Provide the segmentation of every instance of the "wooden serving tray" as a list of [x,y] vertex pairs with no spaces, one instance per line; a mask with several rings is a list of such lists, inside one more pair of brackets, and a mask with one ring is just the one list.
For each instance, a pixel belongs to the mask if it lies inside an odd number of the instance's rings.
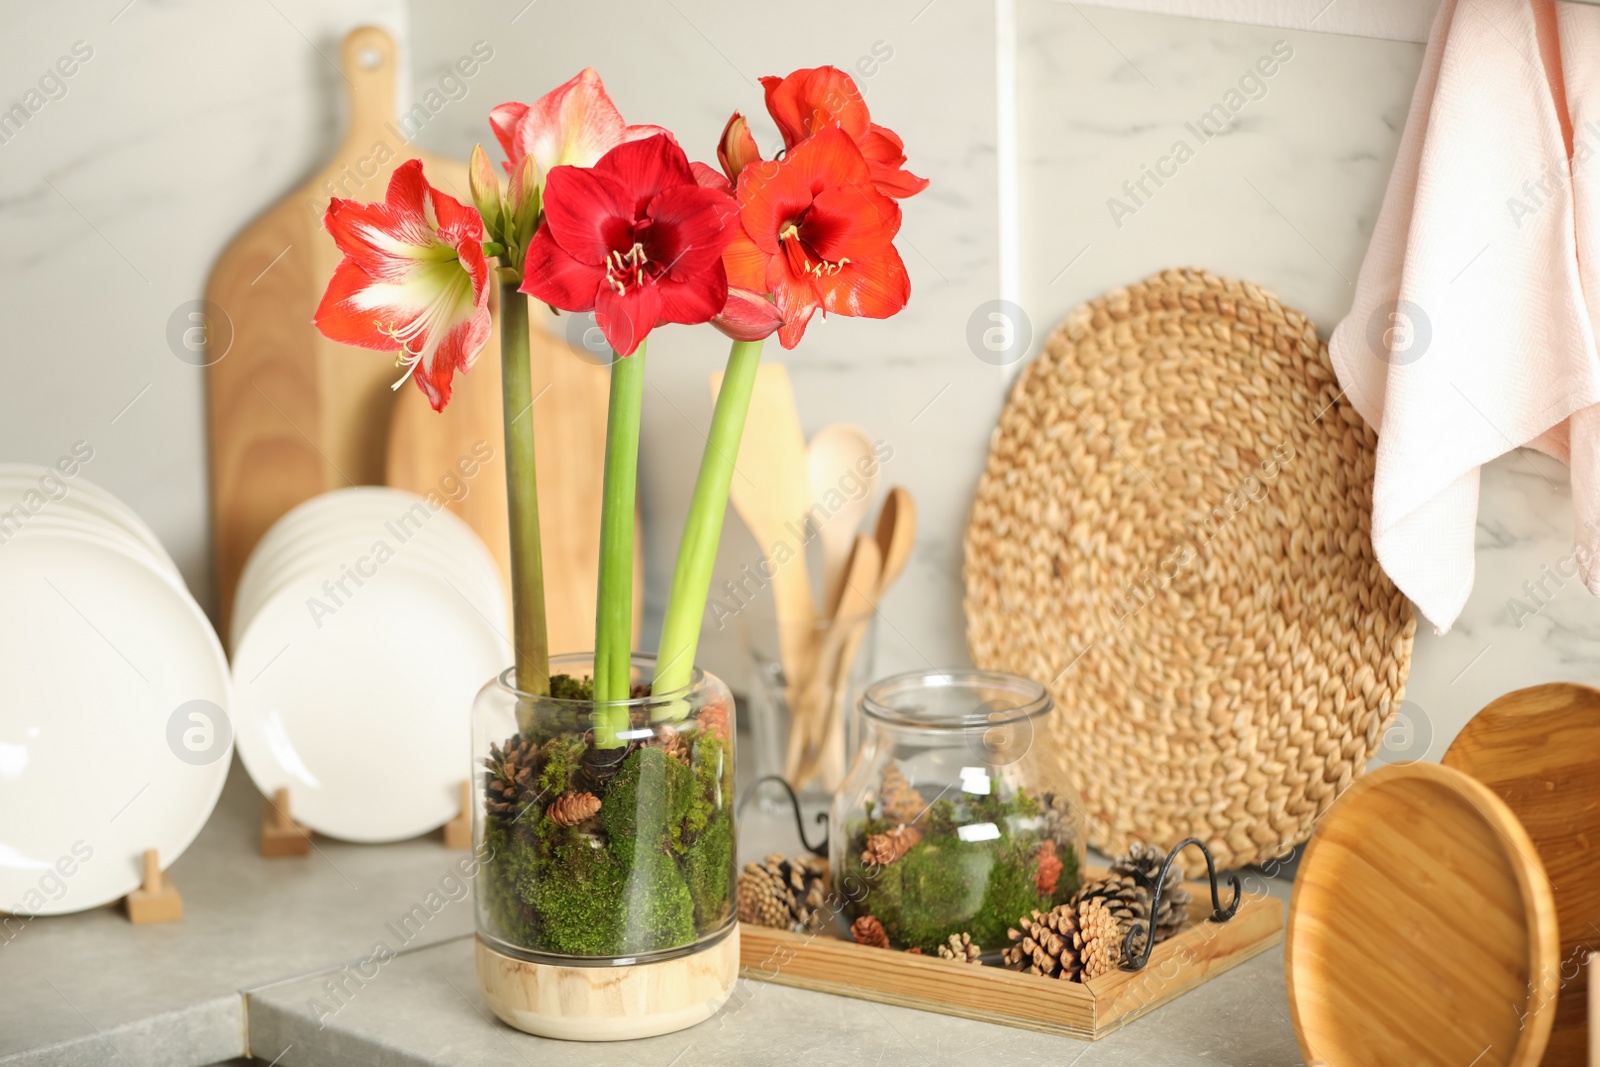
[[1195,899],[1190,911],[1202,916],[1154,948],[1146,967],[1138,972],[1117,971],[1083,983],[1046,979],[987,964],[979,967],[931,957],[875,948],[824,935],[808,935],[741,923],[742,977],[1094,1041],[1281,942],[1284,932],[1284,903],[1275,897],[1246,895],[1233,918],[1225,923],[1209,923],[1210,886],[1187,884]]

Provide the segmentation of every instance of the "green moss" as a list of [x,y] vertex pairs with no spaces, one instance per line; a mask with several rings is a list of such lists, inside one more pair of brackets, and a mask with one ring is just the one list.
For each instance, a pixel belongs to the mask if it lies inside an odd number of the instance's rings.
[[953,802],[946,798],[940,798],[930,806],[925,817],[926,832],[931,836],[940,837],[952,837],[956,836],[955,809]]
[[564,674],[558,674],[550,677],[550,696],[555,699],[588,701],[593,699],[593,678],[588,676],[580,678]]
[[[859,847],[855,848],[846,879],[858,879],[868,887],[865,895],[848,906],[851,917],[870,913],[882,922],[893,945],[904,948],[918,947],[929,953],[952,934],[966,932],[984,948],[1000,948],[1006,941],[1006,930],[1034,908],[1049,908],[1053,898],[1039,892],[1034,878],[1038,866],[1032,855],[1040,841],[1030,833],[971,843],[931,831],[919,843],[894,863],[876,869],[859,863]],[[1078,878],[1076,858],[1063,853],[1063,870],[1056,894],[1068,883],[1075,888]]]
[[625,899],[617,910],[625,913],[618,953],[642,953],[662,950],[689,943],[695,936],[695,907],[689,886],[675,859],[661,852],[641,848],[635,850],[635,860],[626,883]]
[[489,857],[483,865],[476,890],[483,896],[486,914],[494,932],[513,944],[535,944],[537,937],[536,917],[531,902],[520,895],[518,886],[537,873],[538,849],[515,832],[507,820],[492,816],[486,820],[484,841]]
[[519,894],[531,901],[539,916],[539,931],[530,947],[571,955],[608,955],[617,953],[622,935],[621,923],[626,910],[627,870],[611,850],[577,836],[555,847],[553,862],[543,870],[526,875],[519,887]]
[[683,870],[693,902],[695,923],[703,930],[718,927],[726,919],[730,890],[733,850],[733,821],[726,811],[718,811],[684,855]]
[[583,736],[563,735],[550,739],[541,751],[544,761],[536,779],[539,795],[546,804],[568,791],[586,746]]
[[688,767],[659,747],[645,746],[637,749],[626,758],[607,789],[600,813],[601,822],[608,835],[612,848],[624,862],[632,862],[636,849],[667,851],[682,848],[681,828],[694,801],[694,776]]

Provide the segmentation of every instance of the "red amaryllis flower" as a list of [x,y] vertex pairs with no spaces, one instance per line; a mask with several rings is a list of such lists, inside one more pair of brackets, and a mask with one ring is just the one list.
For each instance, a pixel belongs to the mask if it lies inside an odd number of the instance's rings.
[[900,226],[900,206],[875,188],[867,161],[844,130],[829,127],[799,143],[783,159],[749,165],[741,172],[737,188],[742,226],[735,235],[724,258],[730,287],[773,294],[785,322],[777,333],[784,348],[794,348],[816,309],[848,316],[886,318],[901,310],[909,299],[910,285],[905,267],[892,242]]
[[532,106],[514,102],[504,103],[492,109],[489,121],[508,158],[506,169],[511,173],[525,156],[532,153],[542,176],[558,165],[593,166],[607,151],[622,143],[658,135],[672,136],[659,126],[625,124],[594,68],[586,68],[572,79],[538,99]]
[[838,68],[826,66],[799,70],[782,79],[772,76],[760,78],[765,90],[767,108],[780,130],[787,150],[823,129],[837,126],[850,136],[869,165],[873,182],[883,194],[903,199],[924,190],[930,182],[903,169],[906,160],[902,140],[890,129],[872,122],[865,101],[852,78]]
[[721,256],[736,227],[737,207],[724,192],[698,185],[685,154],[671,138],[663,136],[625,143],[611,150],[592,168],[561,166],[549,172],[544,197],[545,224],[530,242],[521,290],[562,310],[596,313],[596,320],[615,352],[630,356],[653,327],[668,323],[695,324],[708,321],[724,309],[729,288]]
[[435,410],[442,410],[450,399],[454,372],[468,370],[491,334],[491,318],[488,306],[488,265],[482,250],[484,231],[479,213],[429,185],[419,160],[409,160],[394,171],[383,203],[366,204],[334,197],[323,222],[343,254],[313,320],[323,334],[336,342],[376,350],[400,350],[398,362],[407,369],[394,388],[413,376]]

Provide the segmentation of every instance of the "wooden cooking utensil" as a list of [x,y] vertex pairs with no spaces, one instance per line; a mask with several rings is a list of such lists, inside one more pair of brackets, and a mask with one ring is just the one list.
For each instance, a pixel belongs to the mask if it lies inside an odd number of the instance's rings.
[[[210,365],[206,373],[214,549],[221,626],[230,619],[235,585],[248,553],[270,524],[295,505],[327,490],[351,484],[378,484],[383,480],[391,382],[400,374],[390,356],[327,341],[312,325],[313,314],[341,256],[321,221],[331,196],[381,200],[393,170],[407,159],[422,158],[432,184],[468,203],[467,164],[414,149],[394,131],[396,48],[387,32],[366,26],[347,35],[342,48],[343,69],[349,86],[350,120],[345,139],[326,166],[242,231],[219,256],[206,289]],[[231,345],[218,351],[230,334],[218,313],[231,323]]]
[[[808,444],[806,454],[807,468],[813,504],[822,506],[828,516],[818,524],[824,563],[822,584],[824,613],[836,614],[847,564],[857,532],[865,520],[877,488],[879,467],[874,458],[872,438],[863,428],[848,424],[833,424],[819,429]],[[861,484],[853,497],[841,486],[853,477]]]
[[908,563],[915,545],[917,530],[917,514],[914,501],[908,490],[897,486],[889,491],[880,510],[875,530],[875,536],[883,561],[878,590],[879,600],[898,578]]
[[[913,498],[907,490],[897,486],[889,491],[879,512],[874,535],[882,561],[878,583],[871,610],[875,612],[908,563],[915,545],[917,529],[917,514]],[[871,620],[863,620],[848,636],[834,672],[829,706],[843,724],[855,722],[848,704],[850,683],[856,658]],[[843,761],[846,746],[840,746],[839,757]],[[842,782],[842,765],[838,778]]]
[[1287,982],[1293,1022],[1304,1058],[1344,1067],[1533,1067],[1543,1054],[1555,1014],[1555,999],[1540,987],[1549,977],[1559,977],[1559,937],[1551,888],[1532,842],[1512,811],[1488,787],[1449,767],[1421,763],[1385,767],[1358,780],[1320,819],[1296,874],[1290,909],[1286,953]]
[[[811,501],[804,437],[786,368],[780,363],[763,363],[758,370],[730,490],[731,501],[767,558],[772,579],[782,666],[792,700],[810,667],[816,611],[805,556],[805,521]],[[719,391],[723,376],[719,371],[710,378],[713,400]],[[780,564],[774,557],[776,547],[785,546],[790,557]]]
[[[550,651],[556,654],[587,651],[594,646],[601,488],[609,389],[607,369],[581,357],[546,329],[548,314],[535,307],[531,316],[530,349],[542,553]],[[486,541],[510,590],[510,551],[505,474],[499,326],[469,373],[458,380],[449,406],[435,413],[417,388],[403,388],[395,402],[388,443],[387,484],[421,494],[436,492]],[[634,637],[639,635],[643,604],[642,553],[635,539]],[[464,495],[452,500],[445,480],[454,475],[467,486]],[[460,478],[461,464],[485,456],[471,480]],[[490,300],[498,315],[497,289]]]
[[787,776],[796,789],[802,788],[820,773],[826,789],[835,789],[844,776],[844,715],[833,699],[836,689],[835,678],[850,667],[845,661],[847,651],[852,662],[859,637],[876,607],[883,560],[876,539],[866,534],[857,534],[846,564],[839,603],[816,657],[816,666],[801,688],[801,698],[792,717],[790,755],[794,772]]
[[1467,774],[1492,790],[1515,814],[1540,855],[1554,896],[1561,941],[1560,983],[1542,991],[1556,1000],[1554,1027],[1542,1062],[1547,1067],[1583,1067],[1588,1049],[1587,996],[1589,968],[1582,966],[1593,946],[1600,943],[1600,690],[1577,684],[1556,683],[1521,689],[1498,698],[1473,716],[1445,753],[1443,763]]

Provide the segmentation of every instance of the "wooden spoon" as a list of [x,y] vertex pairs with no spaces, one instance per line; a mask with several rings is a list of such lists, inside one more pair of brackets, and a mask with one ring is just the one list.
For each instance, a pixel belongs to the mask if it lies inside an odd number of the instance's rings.
[[851,658],[877,602],[883,558],[874,537],[858,533],[846,564],[839,605],[818,653],[816,668],[803,686],[792,715],[790,758],[794,771],[790,782],[799,790],[821,772],[827,787],[834,788],[842,778],[844,758],[842,709],[834,706],[835,679],[847,649]]
[[[731,501],[766,556],[772,583],[780,644],[780,661],[792,695],[809,669],[816,613],[805,557],[805,521],[812,501],[804,437],[786,368],[780,363],[763,363],[758,370],[730,490]],[[720,390],[722,375],[719,371],[710,378],[713,400]]]
[[[823,603],[826,614],[836,614],[845,571],[855,537],[866,518],[877,488],[879,466],[875,460],[872,437],[861,427],[848,424],[833,424],[819,429],[808,444],[806,459],[813,506],[812,516],[821,538],[823,551]],[[854,483],[857,491],[852,495],[846,487]]]
[[[906,489],[897,486],[890,490],[879,513],[874,538],[881,555],[880,572],[870,611],[876,611],[883,597],[904,570],[914,549],[917,530],[917,516],[914,500]],[[832,687],[827,706],[833,722],[843,725],[849,722],[850,710],[847,705],[854,664],[870,620],[864,617],[852,625],[830,675],[821,678]],[[842,781],[845,770],[845,743],[825,745],[822,778],[830,788]]]
[[915,545],[918,519],[915,503],[909,491],[897,485],[889,491],[881,508],[875,530],[875,536],[882,558],[882,565],[878,588],[879,599],[898,578],[908,563]]

